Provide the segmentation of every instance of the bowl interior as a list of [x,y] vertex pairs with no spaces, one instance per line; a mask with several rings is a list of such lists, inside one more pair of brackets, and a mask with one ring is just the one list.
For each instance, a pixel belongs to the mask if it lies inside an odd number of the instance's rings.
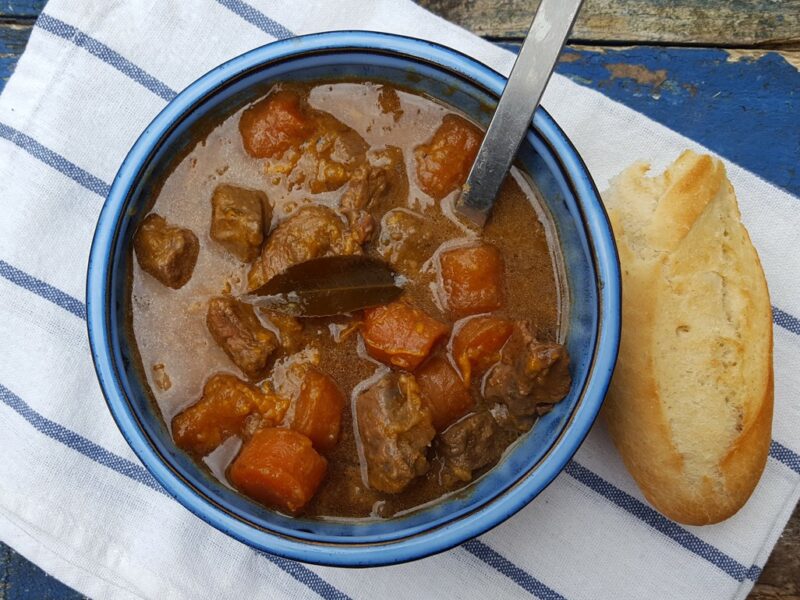
[[141,163],[135,185],[128,192],[113,233],[106,298],[111,360],[128,409],[159,457],[199,501],[252,528],[251,542],[261,534],[334,545],[344,544],[385,543],[417,535],[474,512],[493,499],[507,492],[526,476],[536,477],[539,466],[564,434],[584,398],[598,338],[599,316],[598,279],[585,216],[575,197],[574,183],[548,140],[533,127],[522,144],[518,162],[533,182],[555,222],[569,290],[565,330],[574,384],[568,397],[542,419],[507,452],[501,463],[463,491],[402,516],[383,521],[343,522],[287,517],[267,509],[224,486],[198,466],[173,444],[170,433],[151,400],[139,371],[133,340],[127,326],[130,300],[131,238],[162,178],[189,146],[197,142],[197,128],[218,121],[266,93],[275,82],[352,78],[390,82],[433,97],[458,108],[486,126],[497,97],[459,72],[450,71],[409,56],[356,49],[349,51],[311,53],[248,69],[190,103],[178,108],[172,126]]

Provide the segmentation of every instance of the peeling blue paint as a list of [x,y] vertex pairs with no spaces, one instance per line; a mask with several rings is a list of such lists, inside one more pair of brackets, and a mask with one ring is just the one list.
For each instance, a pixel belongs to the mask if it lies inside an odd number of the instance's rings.
[[[721,49],[634,47],[601,51],[568,49],[565,53],[579,57],[559,63],[557,71],[581,85],[595,89],[664,125],[706,146],[711,150],[800,197],[800,72],[778,53],[770,52],[759,58],[731,61],[727,52]],[[653,73],[664,69],[668,78],[659,86],[643,84],[634,78],[612,77],[611,65],[631,65]]]
[[79,600],[85,597],[66,586],[15,552],[4,544],[0,543],[0,599],[7,600]]

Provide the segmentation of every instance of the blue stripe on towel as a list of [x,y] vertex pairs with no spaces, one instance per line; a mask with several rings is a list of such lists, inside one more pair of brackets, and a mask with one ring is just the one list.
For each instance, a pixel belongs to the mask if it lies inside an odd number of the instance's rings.
[[571,459],[564,471],[575,479],[626,511],[635,516],[688,550],[699,556],[740,582],[749,579],[756,580],[761,570],[757,567],[746,567],[731,557],[698,537],[645,504],[575,461]]
[[564,596],[550,588],[514,564],[481,541],[474,539],[462,544],[463,548],[513,581],[528,592],[543,600],[565,600]]
[[785,465],[796,473],[800,474],[800,455],[792,450],[776,441],[772,440],[769,453],[771,457]]
[[278,39],[284,39],[295,36],[295,34],[279,23],[257,9],[241,0],[217,0],[218,3],[236,14],[246,21],[272,36]]
[[800,319],[793,316],[773,306],[772,311],[773,320],[776,324],[797,335],[800,335]]
[[[11,408],[37,430],[52,439],[76,451],[99,464],[171,498],[164,489],[144,467],[112,452],[40,414],[7,388],[0,383],[0,401]],[[256,552],[269,560],[298,581],[304,584],[327,600],[348,600],[348,596],[324,580],[315,573],[300,563],[263,552]]]
[[166,495],[165,490],[145,468],[100,446],[84,437],[45,417],[34,410],[18,396],[0,383],[0,400],[15,411],[37,430],[47,436],[80,453],[98,463],[150,488]]
[[21,287],[51,302],[73,314],[81,319],[86,320],[86,308],[84,304],[72,296],[14,267],[8,263],[0,259],[0,276]]
[[10,126],[0,123],[0,137],[5,138],[32,156],[65,175],[87,189],[103,197],[107,196],[110,186],[98,178],[71,162],[61,155],[47,148],[29,136]]
[[52,16],[42,13],[36,21],[36,26],[62,38],[85,50],[111,66],[163,99],[168,101],[174,98],[178,93],[157,78],[149,74],[109,47],[74,27]]

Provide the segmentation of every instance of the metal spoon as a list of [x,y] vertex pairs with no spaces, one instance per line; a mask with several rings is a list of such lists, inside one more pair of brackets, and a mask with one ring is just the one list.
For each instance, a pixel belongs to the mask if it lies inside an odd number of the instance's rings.
[[480,227],[485,223],[500,188],[526,132],[579,10],[584,0],[541,0],[527,35],[519,53],[461,194],[455,204],[456,212],[466,217]]

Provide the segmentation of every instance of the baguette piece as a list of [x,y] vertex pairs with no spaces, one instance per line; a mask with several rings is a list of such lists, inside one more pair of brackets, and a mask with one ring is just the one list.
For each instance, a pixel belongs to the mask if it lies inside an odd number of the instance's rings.
[[661,175],[648,178],[649,165],[637,162],[615,178],[604,197],[619,250],[623,283],[623,325],[619,358],[604,409],[610,433],[626,465],[649,502],[667,516],[679,522],[696,525],[715,523],[734,515],[749,498],[763,471],[770,445],[773,402],[772,333],[771,307],[765,277],[757,254],[741,221],[735,194],[720,160],[686,151]]

